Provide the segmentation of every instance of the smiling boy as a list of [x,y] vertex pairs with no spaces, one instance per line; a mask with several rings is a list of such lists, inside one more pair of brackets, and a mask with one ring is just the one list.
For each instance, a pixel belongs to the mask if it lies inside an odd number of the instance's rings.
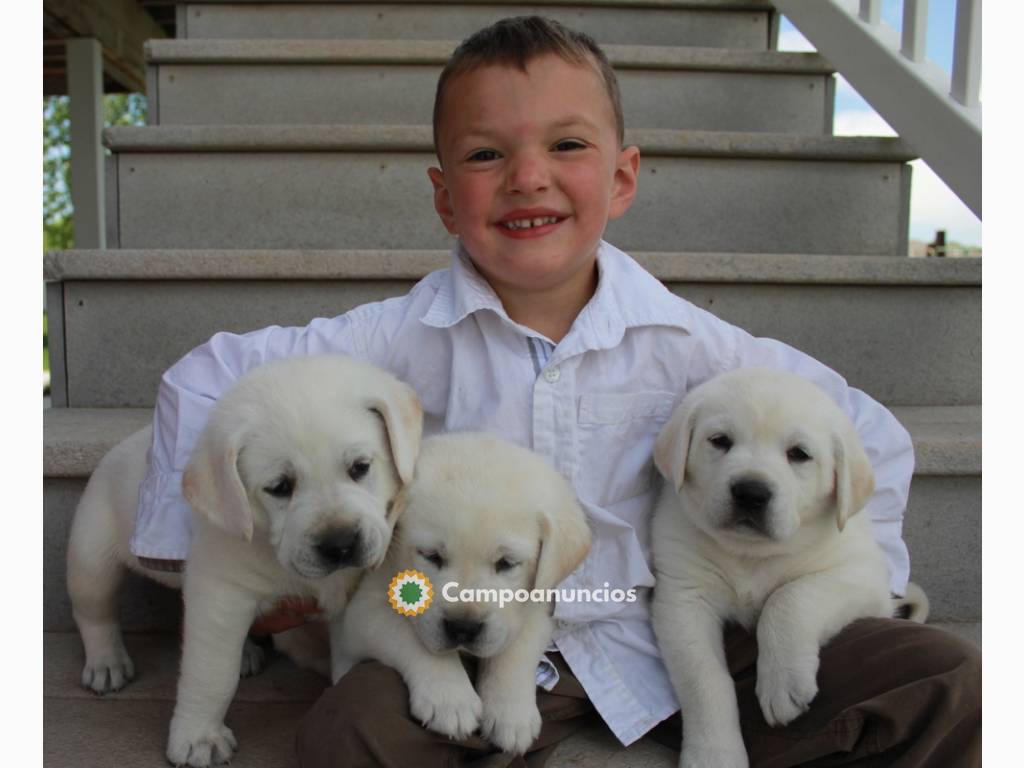
[[[656,492],[650,450],[676,399],[701,382],[735,367],[765,365],[792,370],[823,387],[852,418],[872,460],[877,489],[865,511],[888,558],[893,592],[903,594],[910,568],[900,529],[914,463],[908,434],[886,410],[821,364],[780,342],[755,338],[673,295],[627,255],[600,239],[608,222],[626,213],[636,195],[639,151],[623,145],[623,122],[616,81],[605,56],[590,38],[535,16],[501,21],[463,41],[440,77],[434,111],[435,146],[441,166],[428,170],[438,216],[456,240],[450,268],[428,275],[405,296],[357,308],[337,318],[315,320],[303,328],[270,328],[241,336],[219,333],[166,372],[159,392],[149,473],[142,489],[133,552],[149,560],[180,560],[188,552],[189,511],[180,494],[180,474],[213,403],[246,369],[288,355],[340,352],[368,359],[413,385],[423,402],[426,432],[486,430],[539,452],[572,483],[588,516],[595,544],[583,565],[562,584],[568,588],[640,590],[636,603],[557,603],[554,642],[537,669],[538,703],[545,724],[526,759],[540,765],[556,743],[586,723],[595,712],[624,745],[656,728],[678,749],[678,708],[651,631],[647,596],[655,581],[650,569],[649,522]],[[980,663],[976,649],[932,628],[895,621],[866,621],[846,629],[821,652],[820,692],[809,714],[784,728],[769,728],[761,719],[753,689],[757,643],[740,631],[726,635],[751,761],[793,766],[823,759],[883,765],[974,765],[980,754]],[[479,736],[457,742],[424,729],[408,715],[408,693],[397,673],[377,663],[363,663],[326,692],[302,723],[296,746],[302,766],[453,765],[493,749]],[[523,757],[508,755],[508,765],[523,765]]]

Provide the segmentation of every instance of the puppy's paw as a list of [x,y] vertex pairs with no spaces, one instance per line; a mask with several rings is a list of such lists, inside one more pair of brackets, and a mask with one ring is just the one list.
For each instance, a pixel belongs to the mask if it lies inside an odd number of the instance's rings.
[[818,691],[816,679],[819,661],[817,651],[812,654],[760,654],[758,660],[756,692],[764,717],[768,724],[774,727],[786,725],[808,710]]
[[458,739],[466,738],[477,729],[483,709],[482,702],[467,677],[448,680],[437,680],[427,684],[410,685],[410,709],[413,716],[420,720],[425,727],[436,732]]
[[255,675],[262,671],[265,667],[267,662],[267,657],[263,648],[247,637],[243,645],[240,669],[240,677],[244,678]]
[[228,763],[237,746],[237,742],[231,730],[223,723],[206,726],[183,726],[177,720],[172,720],[170,735],[166,755],[169,762],[176,767],[187,766],[194,768],[204,768]]
[[749,768],[749,759],[741,738],[737,738],[738,743],[729,743],[725,741],[715,744],[708,741],[689,743],[684,739],[678,768]]
[[532,696],[501,696],[486,697],[483,702],[483,712],[480,723],[481,735],[506,753],[524,754],[540,733],[542,722],[536,703],[536,693],[531,691]]
[[99,695],[119,690],[134,677],[134,664],[123,646],[117,646],[110,649],[92,658],[87,658],[81,677],[81,685]]

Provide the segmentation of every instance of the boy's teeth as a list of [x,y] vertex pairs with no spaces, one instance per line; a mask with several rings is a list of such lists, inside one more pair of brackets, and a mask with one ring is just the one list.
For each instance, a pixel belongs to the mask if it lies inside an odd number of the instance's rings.
[[541,226],[545,224],[552,224],[557,222],[557,217],[552,216],[546,217],[538,217],[530,219],[523,219],[510,221],[505,223],[505,227],[512,229],[523,229]]

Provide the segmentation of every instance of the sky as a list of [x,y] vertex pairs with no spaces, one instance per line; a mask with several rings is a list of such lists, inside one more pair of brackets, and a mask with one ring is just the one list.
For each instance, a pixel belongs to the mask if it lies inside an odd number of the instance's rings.
[[[963,204],[942,180],[921,159],[910,163],[914,167],[911,196],[910,239],[931,242],[937,230],[946,229],[948,242],[957,242],[967,245],[982,246],[982,228],[980,220]],[[834,131],[836,135],[896,136],[895,132],[850,85],[842,76],[837,74]],[[931,0],[929,7],[927,42],[927,57],[948,72],[952,70],[955,0]],[[813,51],[815,47],[784,17],[780,28],[779,49],[789,51]],[[882,0],[882,21],[897,30],[901,30],[902,0]]]

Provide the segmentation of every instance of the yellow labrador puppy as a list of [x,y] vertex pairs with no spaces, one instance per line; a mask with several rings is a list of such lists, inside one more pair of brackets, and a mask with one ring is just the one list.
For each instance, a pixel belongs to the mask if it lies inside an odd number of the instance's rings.
[[[570,484],[536,453],[483,434],[454,434],[425,439],[412,484],[403,491],[401,519],[385,564],[365,577],[345,613],[331,624],[332,680],[337,681],[354,663],[371,657],[399,671],[409,688],[411,712],[430,729],[461,739],[480,728],[481,734],[505,752],[524,753],[540,731],[541,720],[536,703],[536,668],[552,636],[551,602],[543,598],[580,564],[589,550],[590,532]],[[434,593],[432,603],[418,616],[401,615],[389,605],[389,587],[394,576],[412,569],[428,577]],[[460,652],[481,658],[475,690],[460,660]],[[500,603],[517,591],[539,600]]]
[[[722,626],[731,620],[757,633],[758,650],[756,693],[768,724],[786,725],[806,710],[816,695],[819,648],[855,618],[892,616],[888,569],[865,516],[856,516],[875,488],[872,470],[851,421],[821,389],[794,374],[764,369],[745,369],[722,375],[692,390],[678,406],[655,444],[654,459],[666,482],[652,525],[652,547],[657,581],[652,608],[654,630],[683,713],[682,767],[687,768],[740,768],[749,765],[740,729],[734,685],[727,669],[722,638]],[[921,604],[910,616],[923,622],[926,611],[924,593],[914,587]]]
[[184,590],[185,613],[182,664],[166,757],[175,765],[204,766],[229,760],[237,741],[222,720],[236,690],[246,633],[255,616],[286,596],[315,597],[327,617],[343,609],[365,568],[379,564],[385,556],[398,510],[393,504],[403,483],[411,479],[420,441],[423,413],[412,389],[374,366],[340,356],[298,357],[268,364],[246,375],[217,403],[183,476],[183,490],[195,513],[194,537],[183,577],[144,569],[128,549],[152,431],[149,427],[124,440],[101,461],[87,486],[73,521],[68,557],[68,587],[86,655],[82,683],[99,693],[118,688],[133,676],[133,665],[124,647],[117,618],[117,589],[126,568]]

